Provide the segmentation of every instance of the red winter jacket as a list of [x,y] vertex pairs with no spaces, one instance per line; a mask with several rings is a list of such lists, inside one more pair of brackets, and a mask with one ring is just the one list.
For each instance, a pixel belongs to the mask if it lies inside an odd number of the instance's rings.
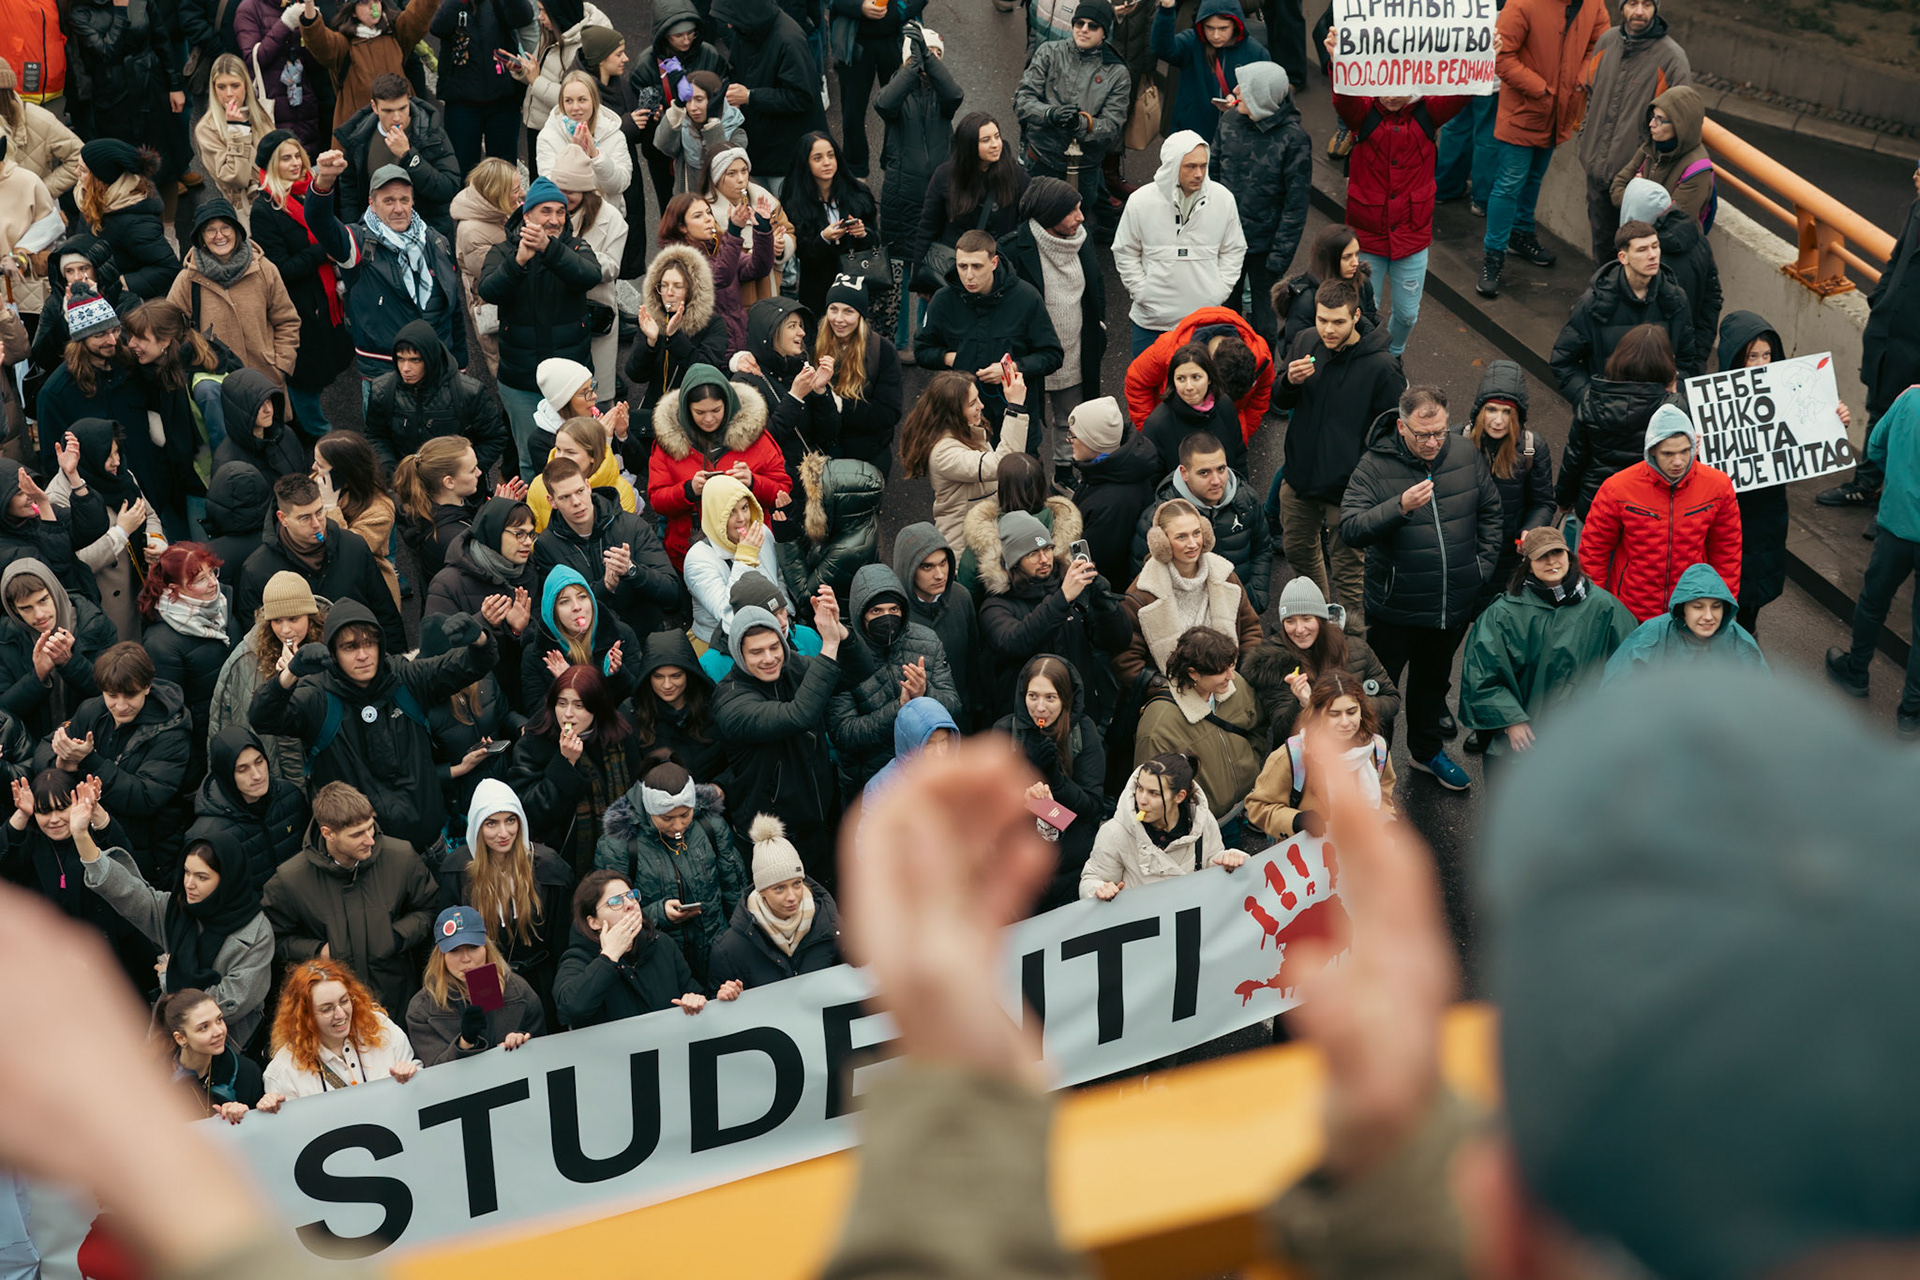
[[727,450],[711,462],[696,448],[679,414],[681,391],[665,393],[653,411],[655,445],[649,464],[647,499],[654,511],[667,520],[663,543],[676,572],[681,572],[700,512],[699,500],[688,495],[687,485],[701,470],[727,472],[737,462],[744,462],[751,473],[750,491],[768,514],[776,510],[776,496],[793,488],[780,450],[768,429],[765,401],[754,388],[730,382],[722,384],[732,401],[723,440]]
[[1124,384],[1125,401],[1134,429],[1142,430],[1166,392],[1172,356],[1198,329],[1215,325],[1232,324],[1252,353],[1256,363],[1256,376],[1251,390],[1236,403],[1244,441],[1250,441],[1259,428],[1270,405],[1274,369],[1268,344],[1241,315],[1224,306],[1203,307],[1187,315],[1173,330],[1161,335],[1129,365]]
[[[1471,102],[1465,95],[1423,98],[1396,112],[1382,112],[1364,141],[1357,140],[1350,154],[1346,221],[1358,237],[1362,252],[1398,261],[1430,247],[1436,190],[1435,177],[1436,142],[1439,129]],[[1370,110],[1378,109],[1378,98],[1333,95],[1337,114],[1358,139]]]
[[1737,598],[1740,583],[1742,537],[1740,515],[1733,486],[1725,473],[1696,461],[1678,485],[1673,485],[1648,461],[1635,464],[1607,479],[1599,489],[1580,534],[1578,552],[1582,568],[1643,622],[1666,612],[1675,583],[1691,564],[1707,563],[1720,575]]

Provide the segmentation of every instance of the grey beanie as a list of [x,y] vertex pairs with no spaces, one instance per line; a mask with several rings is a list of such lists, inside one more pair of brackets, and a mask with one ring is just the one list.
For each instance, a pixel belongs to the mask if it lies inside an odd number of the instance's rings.
[[997,526],[1002,545],[1003,565],[1010,570],[1023,558],[1038,550],[1051,548],[1053,538],[1044,524],[1033,514],[1021,510],[1000,515]]
[[[1347,614],[1343,605],[1329,604],[1318,586],[1312,579],[1302,575],[1296,575],[1284,585],[1276,607],[1276,619],[1283,619],[1290,616],[1313,616],[1328,621],[1334,626],[1344,628]],[[1368,691],[1371,695],[1375,691],[1369,687]]]
[[736,668],[744,674],[745,669],[741,651],[744,636],[752,629],[763,627],[771,630],[782,637],[782,644],[787,645],[790,656],[792,650],[774,615],[766,609],[758,606],[747,606],[735,609],[727,634],[727,648]]

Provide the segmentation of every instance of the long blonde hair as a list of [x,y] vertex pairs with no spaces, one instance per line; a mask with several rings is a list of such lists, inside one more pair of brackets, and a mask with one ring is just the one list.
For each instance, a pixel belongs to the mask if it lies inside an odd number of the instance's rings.
[[[542,916],[528,841],[526,821],[522,817],[512,850],[497,856],[482,838],[471,847],[472,860],[467,869],[469,901],[486,923],[490,945],[498,934],[507,933],[524,945],[534,941],[534,926]],[[502,808],[495,813],[513,812]]]
[[209,81],[209,112],[218,106],[212,87],[222,75],[238,79],[243,87],[249,126],[255,137],[260,138],[275,130],[272,114],[260,100],[247,67],[238,56],[230,53],[223,53],[216,58],[212,66]]
[[832,387],[841,398],[864,401],[867,379],[865,363],[868,338],[868,325],[865,317],[861,316],[851,334],[844,341],[835,334],[829,321],[823,317],[819,325],[814,356],[816,362],[830,356],[836,361]]
[[[449,1007],[449,997],[456,984],[464,995],[466,988],[465,977],[455,977],[448,968],[445,954],[437,946],[431,949],[425,966],[422,987],[438,1008],[445,1009]],[[505,991],[511,971],[502,953],[489,935],[485,945],[488,961],[497,971],[501,989]]]
[[288,148],[293,148],[302,159],[302,178],[310,177],[312,173],[311,160],[304,146],[297,138],[289,137],[275,149],[260,177],[261,185],[269,194],[277,208],[284,209],[290,197],[292,184],[279,176],[279,161]]

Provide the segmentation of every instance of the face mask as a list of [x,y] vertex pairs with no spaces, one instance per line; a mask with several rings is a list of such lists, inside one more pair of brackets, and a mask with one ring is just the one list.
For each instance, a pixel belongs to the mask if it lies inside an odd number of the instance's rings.
[[904,629],[906,623],[904,617],[893,615],[882,615],[867,622],[865,628],[868,636],[875,644],[884,648],[890,647]]

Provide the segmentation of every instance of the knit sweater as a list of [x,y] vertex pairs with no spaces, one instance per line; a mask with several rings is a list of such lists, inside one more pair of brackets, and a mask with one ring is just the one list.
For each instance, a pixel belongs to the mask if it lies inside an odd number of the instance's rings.
[[1077,385],[1082,381],[1081,354],[1081,299],[1085,289],[1085,281],[1078,255],[1087,235],[1084,224],[1070,237],[1061,237],[1033,222],[1033,238],[1040,257],[1043,280],[1042,296],[1049,318],[1062,344],[1064,357],[1060,368],[1045,377],[1045,390],[1054,391]]

